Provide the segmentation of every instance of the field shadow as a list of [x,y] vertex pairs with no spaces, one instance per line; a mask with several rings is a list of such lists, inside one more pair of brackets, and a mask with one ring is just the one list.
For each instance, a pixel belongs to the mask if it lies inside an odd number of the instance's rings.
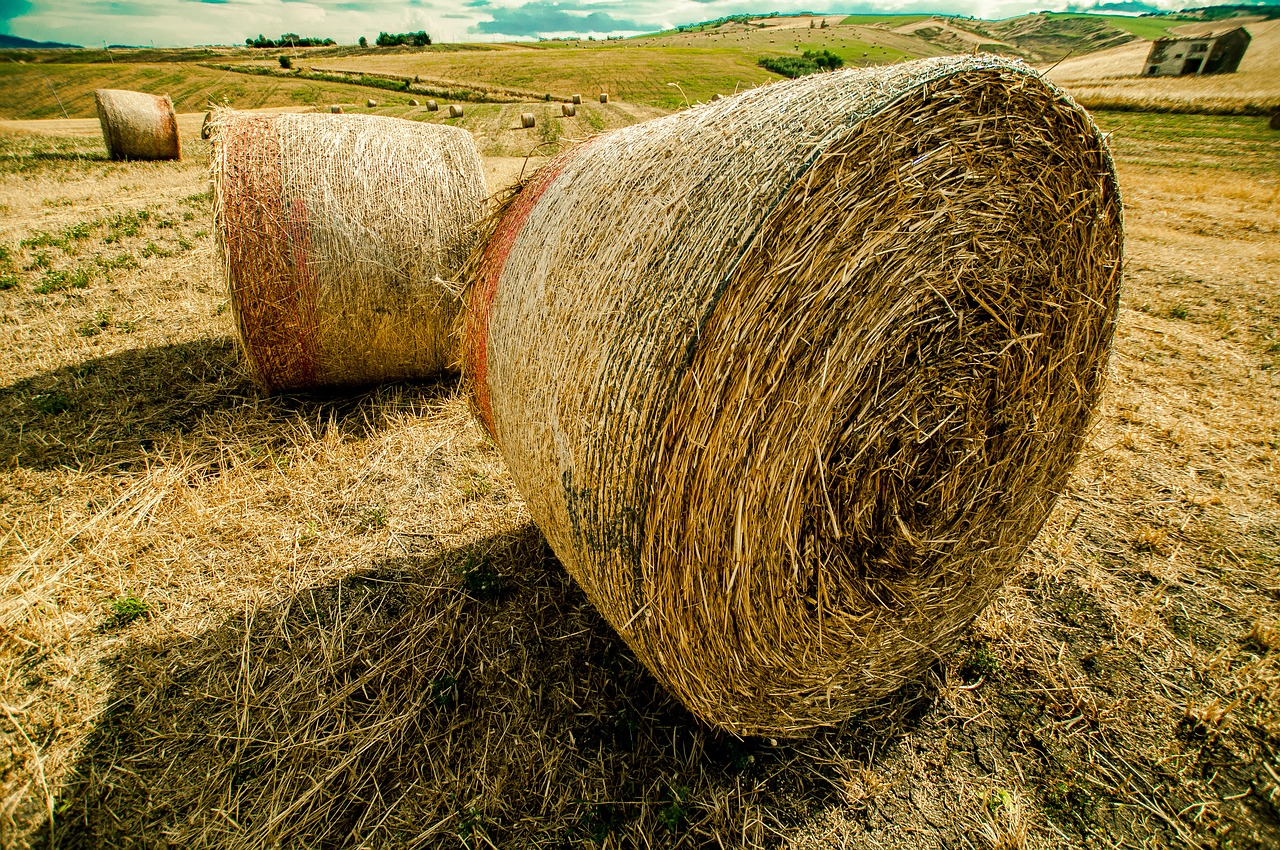
[[[283,438],[282,421],[300,416],[327,420],[345,431],[364,432],[370,429],[370,417],[355,415],[379,394],[406,392],[429,398],[451,391],[451,380],[351,390],[340,395],[262,396],[240,366],[237,343],[228,336],[119,352],[35,375],[0,388],[0,464],[38,469],[116,466],[123,468],[145,461],[145,455],[165,439],[183,437],[209,425],[211,417],[220,418],[219,427],[208,427],[210,435],[231,427],[238,436],[266,445]],[[206,454],[216,454],[220,444],[211,437],[203,447]],[[202,446],[189,446],[184,454],[198,456]]]
[[390,559],[267,608],[243,611],[198,636],[132,645],[108,664],[117,678],[109,701],[56,805],[56,846],[68,848],[111,846],[512,847],[672,846],[765,845],[839,794],[849,764],[877,759],[918,722],[931,700],[924,685],[905,692],[875,726],[853,724],[793,743],[734,738],[699,723],[663,691],[585,599],[532,525],[464,548]]

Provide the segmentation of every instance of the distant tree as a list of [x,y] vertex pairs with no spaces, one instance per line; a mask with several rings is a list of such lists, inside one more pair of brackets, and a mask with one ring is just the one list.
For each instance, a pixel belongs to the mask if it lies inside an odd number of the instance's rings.
[[282,55],[277,58],[282,69],[290,69],[293,67],[291,58],[286,55]]
[[428,46],[432,44],[432,38],[424,31],[395,34],[381,32],[376,41],[377,46]]
[[362,36],[358,39],[358,45],[362,48],[367,48],[368,44],[366,37]]

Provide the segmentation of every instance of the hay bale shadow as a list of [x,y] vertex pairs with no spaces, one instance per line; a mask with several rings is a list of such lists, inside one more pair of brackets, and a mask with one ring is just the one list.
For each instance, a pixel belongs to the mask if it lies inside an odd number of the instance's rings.
[[537,529],[529,524],[515,533],[425,557],[394,558],[271,606],[243,611],[201,635],[132,646],[112,662],[118,681],[56,808],[56,846],[67,848],[110,846],[335,847],[509,846],[714,846],[724,837],[762,847],[838,792],[841,768],[831,753],[864,760],[884,752],[920,715],[920,694],[903,700],[885,726],[849,726],[791,744],[733,738],[703,726],[660,689],[555,560]]
[[[268,441],[281,438],[279,424],[286,415],[332,419],[341,428],[362,434],[370,428],[366,417],[354,414],[379,394],[405,392],[429,398],[452,392],[453,382],[446,380],[345,391],[344,395],[261,396],[243,372],[234,338],[218,337],[183,343],[128,350],[59,368],[0,387],[0,463],[32,469],[79,468],[111,465],[124,469],[142,461],[161,439],[191,433],[213,416],[223,415],[241,436]],[[216,441],[207,440],[206,451],[217,452]]]

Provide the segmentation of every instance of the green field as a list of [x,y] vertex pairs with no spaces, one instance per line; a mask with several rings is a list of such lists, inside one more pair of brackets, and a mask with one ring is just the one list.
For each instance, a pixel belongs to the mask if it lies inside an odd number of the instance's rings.
[[1056,19],[1065,19],[1080,18],[1089,21],[1102,21],[1113,27],[1127,31],[1143,39],[1152,40],[1168,35],[1168,28],[1197,22],[1197,19],[1174,16],[1165,16],[1154,18],[1124,16],[1092,15],[1065,13],[1053,13],[1045,12],[1046,17]]

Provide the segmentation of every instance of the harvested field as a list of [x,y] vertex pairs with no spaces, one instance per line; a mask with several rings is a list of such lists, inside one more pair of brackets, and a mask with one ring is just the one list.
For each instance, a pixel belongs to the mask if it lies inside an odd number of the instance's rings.
[[958,651],[876,714],[795,742],[729,738],[697,723],[658,688],[549,554],[497,455],[451,384],[399,384],[340,399],[258,396],[237,363],[230,313],[211,268],[210,206],[197,121],[184,125],[183,163],[110,163],[99,138],[0,133],[0,488],[2,844],[79,846],[660,847],[1083,847],[1198,845],[1264,849],[1280,839],[1280,307],[1279,140],[1262,119],[1104,113],[1096,118],[1114,137],[1126,210],[1128,275],[1102,417],[1047,527]]

